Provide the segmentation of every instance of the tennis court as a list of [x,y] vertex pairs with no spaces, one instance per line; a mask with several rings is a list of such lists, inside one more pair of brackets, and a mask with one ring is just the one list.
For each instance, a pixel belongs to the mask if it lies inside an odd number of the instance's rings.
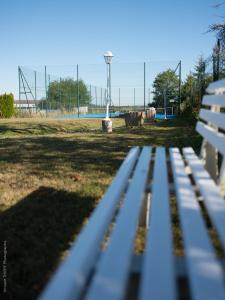
[[[95,114],[80,114],[79,116],[77,115],[69,115],[57,116],[51,118],[64,119],[72,119],[85,118],[89,119],[90,118],[105,118],[105,113],[97,113]],[[168,114],[167,114],[165,119],[165,114],[162,114],[158,113],[155,115],[155,119],[161,120],[166,119],[172,119],[176,118],[176,115]],[[124,115],[124,113],[122,112],[111,112],[110,115],[111,118],[119,117],[123,117]]]

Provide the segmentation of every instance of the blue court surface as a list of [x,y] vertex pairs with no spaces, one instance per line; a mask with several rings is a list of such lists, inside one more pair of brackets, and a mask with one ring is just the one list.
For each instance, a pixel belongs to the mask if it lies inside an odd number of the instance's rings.
[[[70,119],[87,118],[105,118],[105,113],[100,113],[96,114],[80,114],[78,118],[78,115],[73,115],[57,116],[51,118],[64,119]],[[124,113],[118,112],[112,112],[114,113],[110,113],[110,117],[121,117],[125,114]],[[155,119],[161,120],[165,119],[165,115],[163,114],[156,114]],[[176,115],[168,115],[167,114],[166,119],[172,119],[176,118]]]
[[161,120],[166,119],[175,119],[176,117],[176,115],[167,114],[165,119],[165,115],[163,114],[156,114],[155,119]]

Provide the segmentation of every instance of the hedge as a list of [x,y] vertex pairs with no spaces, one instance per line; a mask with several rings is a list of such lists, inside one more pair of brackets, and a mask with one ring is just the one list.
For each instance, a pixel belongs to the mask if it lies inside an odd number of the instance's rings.
[[0,95],[0,118],[9,118],[13,116],[14,114],[14,99],[13,94],[2,94],[4,95]]

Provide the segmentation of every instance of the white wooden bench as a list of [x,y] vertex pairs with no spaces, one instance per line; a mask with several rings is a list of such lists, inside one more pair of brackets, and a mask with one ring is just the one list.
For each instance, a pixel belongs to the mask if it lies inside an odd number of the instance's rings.
[[[225,113],[220,112],[220,107],[225,107],[225,80],[209,84],[207,92],[211,94],[204,97],[202,104],[212,109],[201,109],[200,118],[204,120],[197,123],[197,131],[203,136],[202,159],[198,158],[191,147],[180,150],[176,148],[165,149],[161,147],[154,149],[150,147],[132,148],[120,168],[114,180],[83,230],[72,247],[68,256],[59,268],[40,298],[42,300],[74,300],[79,299],[94,300],[151,299],[155,300],[186,299],[210,300],[225,299],[225,271],[224,256],[219,258],[210,232],[214,231],[214,237],[220,245],[223,256],[225,249],[225,201],[220,189],[225,180],[225,134]],[[182,235],[184,256],[180,257],[174,256],[174,248],[173,227],[171,213],[171,196],[175,197]],[[138,227],[146,224],[146,241],[144,254],[138,256],[134,254],[134,243],[137,233]],[[222,155],[221,167],[218,172],[217,151]],[[179,286],[182,278],[185,284],[185,291]]]

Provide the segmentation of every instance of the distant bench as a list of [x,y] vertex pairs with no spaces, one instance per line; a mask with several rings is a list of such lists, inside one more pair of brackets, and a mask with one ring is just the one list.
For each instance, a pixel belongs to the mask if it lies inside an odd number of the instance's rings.
[[[200,118],[204,121],[199,121],[196,128],[203,138],[201,159],[195,154],[192,148],[185,148],[181,151],[177,148],[166,149],[161,147],[156,148],[146,147],[141,149],[137,147],[131,149],[102,200],[92,215],[87,225],[82,231],[71,249],[68,257],[62,264],[45,290],[40,299],[45,300],[74,300],[78,299],[99,300],[136,299],[147,300],[193,299],[204,300],[225,299],[224,253],[225,247],[225,201],[220,190],[225,181],[225,134],[225,114],[220,112],[220,108],[225,106],[225,80],[209,84],[207,91],[210,95],[206,95],[203,100],[203,105],[210,108],[201,109]],[[175,198],[182,235],[184,256],[180,257],[174,257],[174,245],[172,233],[171,208],[171,194]],[[143,255],[138,256],[134,254],[134,243],[138,228],[145,225],[147,229],[145,251]],[[211,231],[214,231],[214,237],[220,245],[223,258],[219,258],[211,238]],[[221,154],[220,168],[218,169],[217,152]]]

